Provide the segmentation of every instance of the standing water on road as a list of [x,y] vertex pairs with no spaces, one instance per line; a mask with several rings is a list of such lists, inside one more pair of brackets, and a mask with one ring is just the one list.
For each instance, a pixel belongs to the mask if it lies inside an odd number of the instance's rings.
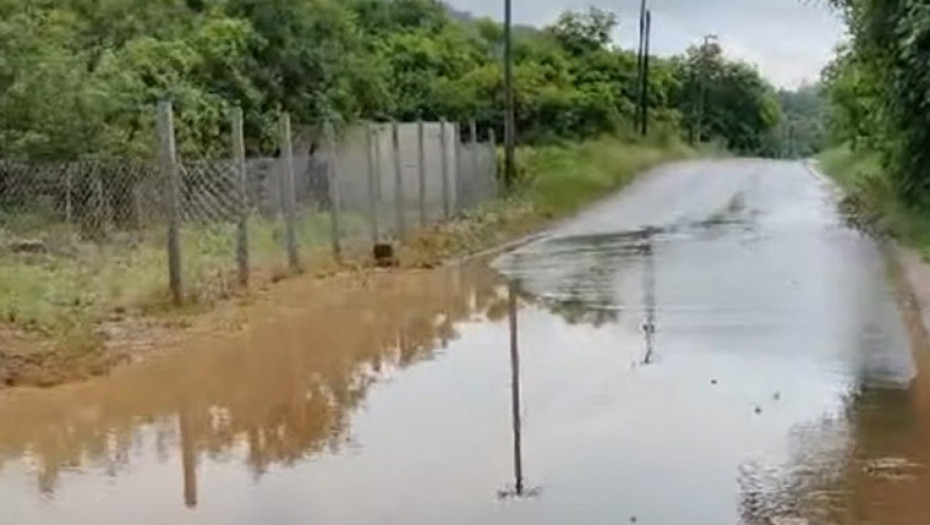
[[729,161],[682,164],[664,168],[529,245],[490,261],[477,260],[428,272],[380,275],[352,286],[317,283],[297,295],[314,299],[283,304],[275,318],[221,344],[151,361],[92,382],[49,390],[10,391],[0,396],[0,498],[4,523],[511,523],[651,523],[655,524],[788,523],[922,523],[929,510],[930,390],[920,346],[916,363],[881,251],[874,241],[848,227],[836,212],[829,186],[796,163]]

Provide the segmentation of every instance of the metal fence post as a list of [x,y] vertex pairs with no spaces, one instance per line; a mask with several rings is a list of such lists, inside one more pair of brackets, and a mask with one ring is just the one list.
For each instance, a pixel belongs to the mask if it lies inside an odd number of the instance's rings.
[[443,218],[447,220],[450,216],[449,160],[448,149],[447,123],[444,117],[440,122],[441,128],[440,134],[441,150],[442,203],[443,207]]
[[66,184],[65,207],[66,223],[69,229],[69,234],[73,226],[72,222],[73,220],[72,184],[73,186],[72,176],[74,168],[74,165],[69,165],[66,171]]
[[[379,231],[378,211],[376,189],[376,175],[375,166],[376,160],[375,156],[373,134],[377,132],[371,124],[366,124],[366,134],[367,160],[368,164],[367,169],[368,196],[369,217],[372,239],[373,244],[378,244],[380,236]],[[378,146],[380,150],[380,142]]]
[[99,169],[95,174],[93,182],[94,186],[94,211],[97,228],[97,234],[99,234],[101,238],[105,237],[107,228],[106,225],[105,202],[102,179],[101,179]]
[[330,207],[331,221],[331,234],[332,248],[334,257],[337,261],[341,261],[341,247],[340,240],[341,234],[339,221],[340,203],[339,178],[339,169],[337,148],[334,128],[331,122],[327,121],[324,124],[324,133],[327,144],[329,156],[329,161],[327,165],[327,174],[330,199],[331,203]]
[[180,213],[180,174],[177,162],[172,105],[170,101],[161,101],[158,105],[158,127],[160,142],[160,161],[162,170],[167,182],[169,207],[167,240],[169,280],[169,284],[173,299],[175,304],[180,304],[182,300],[181,251],[179,235]]
[[133,209],[134,225],[137,230],[141,230],[144,224],[143,213],[143,198],[140,185],[139,183],[135,183],[132,187]]
[[397,236],[401,242],[406,238],[406,229],[404,213],[404,207],[403,169],[401,155],[398,123],[395,120],[392,124],[392,143],[394,164],[395,186],[395,204]]
[[238,192],[237,199],[238,214],[237,219],[237,256],[238,278],[240,285],[244,287],[248,287],[250,274],[249,263],[248,228],[249,208],[247,186],[248,181],[245,157],[243,122],[243,116],[241,108],[237,107],[232,110],[232,145]]
[[426,166],[425,143],[425,129],[423,119],[418,119],[417,125],[418,137],[418,193],[420,221],[420,227],[425,228],[428,222],[427,216],[426,199]]
[[280,117],[281,151],[284,163],[283,170],[284,182],[283,186],[284,194],[282,198],[285,209],[285,219],[286,247],[290,269],[296,273],[300,272],[300,264],[296,234],[296,200],[295,191],[293,153],[290,117],[288,113],[282,113]]

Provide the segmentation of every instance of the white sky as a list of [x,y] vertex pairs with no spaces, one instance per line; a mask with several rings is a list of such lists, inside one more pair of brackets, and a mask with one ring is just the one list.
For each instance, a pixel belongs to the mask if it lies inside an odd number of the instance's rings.
[[[678,53],[699,41],[704,34],[718,34],[727,55],[754,63],[771,82],[780,87],[796,87],[806,81],[817,81],[821,68],[832,58],[834,49],[844,35],[843,22],[820,0],[647,0],[653,16],[652,49],[656,54],[667,55]],[[513,0],[514,14],[517,23],[541,26],[553,22],[565,9],[586,9],[592,4],[616,12],[621,22],[614,39],[624,47],[633,48],[637,40],[638,0]],[[502,19],[503,0],[446,0],[456,9],[468,11],[476,15]]]

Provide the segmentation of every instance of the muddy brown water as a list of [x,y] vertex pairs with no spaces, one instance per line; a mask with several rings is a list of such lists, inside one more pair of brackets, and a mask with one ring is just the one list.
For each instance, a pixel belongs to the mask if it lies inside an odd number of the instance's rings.
[[517,523],[767,524],[772,523],[930,523],[930,394],[923,337],[911,337],[880,249],[873,240],[844,225],[827,185],[796,162],[727,161],[681,164],[661,169],[532,243],[491,261],[485,258],[428,272],[378,275],[362,282],[295,283],[269,316],[242,334],[119,371],[108,378],[49,390],[13,390],[0,395],[0,523]]

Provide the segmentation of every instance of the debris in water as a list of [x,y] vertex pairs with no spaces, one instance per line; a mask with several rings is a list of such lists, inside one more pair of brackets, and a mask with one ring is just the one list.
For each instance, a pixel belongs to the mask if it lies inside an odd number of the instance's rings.
[[778,401],[781,399],[781,395],[780,392],[775,392],[773,395],[773,400]]
[[635,515],[630,517],[630,522],[632,523],[636,523],[638,520],[636,516]]
[[718,383],[717,379],[712,379],[711,382],[712,385],[717,385]]
[[754,412],[758,415],[762,413],[762,411],[761,407],[757,406],[756,405]]

